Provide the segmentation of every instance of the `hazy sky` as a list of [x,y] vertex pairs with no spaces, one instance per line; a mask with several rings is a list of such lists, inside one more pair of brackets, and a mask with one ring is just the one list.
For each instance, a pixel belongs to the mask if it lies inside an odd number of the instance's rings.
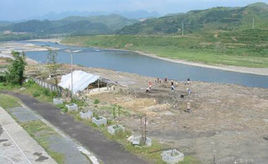
[[268,0],[0,0],[0,20],[18,20],[41,16],[49,13],[54,12],[58,13],[68,11],[86,11],[90,12],[97,11],[111,12],[116,11],[128,11],[139,10],[156,11],[162,14],[181,12],[184,12],[195,9],[204,9],[217,6],[244,6],[251,3],[258,2],[264,2],[268,3]]

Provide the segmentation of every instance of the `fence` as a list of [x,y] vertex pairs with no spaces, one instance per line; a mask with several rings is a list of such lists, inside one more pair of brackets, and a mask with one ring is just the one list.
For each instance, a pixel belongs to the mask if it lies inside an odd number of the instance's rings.
[[61,96],[63,89],[62,88],[57,86],[53,84],[48,83],[42,80],[34,78],[31,78],[32,80],[40,86],[44,88],[49,89],[51,91],[53,91],[59,93]]

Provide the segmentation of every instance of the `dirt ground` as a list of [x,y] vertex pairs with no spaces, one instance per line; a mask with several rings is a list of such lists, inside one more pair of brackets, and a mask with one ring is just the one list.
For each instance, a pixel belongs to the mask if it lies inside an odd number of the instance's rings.
[[7,66],[10,62],[10,59],[6,58],[4,58],[0,57],[0,63],[1,67]]
[[[101,102],[98,106],[110,104],[117,104],[129,111],[130,115],[120,117],[119,121],[124,125],[136,133],[140,133],[140,119],[136,116],[142,114],[147,116],[148,120],[148,135],[171,148],[176,148],[187,155],[192,155],[204,163],[252,163],[264,164],[268,162],[268,89],[258,88],[252,88],[236,85],[199,82],[193,82],[189,85],[185,85],[185,82],[175,82],[175,91],[171,91],[170,81],[160,83],[156,83],[154,78],[146,77],[133,74],[125,73],[102,69],[79,67],[74,68],[89,72],[111,80],[119,84],[121,88],[113,92],[97,94],[90,97],[92,100],[97,99]],[[144,92],[150,80],[153,84],[152,89],[149,93]],[[190,102],[191,112],[185,112],[188,103]],[[185,88],[190,88],[192,92],[189,96]],[[66,65],[62,69],[68,72],[70,68]],[[99,110],[102,108],[95,107]],[[184,95],[183,99],[180,95]]]

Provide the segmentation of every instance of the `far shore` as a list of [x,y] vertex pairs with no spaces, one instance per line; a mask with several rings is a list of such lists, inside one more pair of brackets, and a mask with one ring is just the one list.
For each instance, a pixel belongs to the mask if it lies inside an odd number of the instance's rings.
[[38,39],[26,40],[28,41],[32,41],[45,42],[52,42],[60,44],[60,43],[62,39],[58,38],[51,38],[49,39]]
[[[109,50],[117,50],[130,52],[134,52],[140,55],[146,56],[162,60],[175,63],[188,65],[200,67],[213,69],[217,69],[219,70],[235,72],[252,74],[259,75],[268,76],[268,68],[253,68],[236,66],[226,65],[209,65],[201,63],[197,63],[183,60],[178,59],[174,59],[166,58],[158,56],[155,54],[147,53],[140,51],[129,50],[123,49],[109,48],[95,47],[91,46],[94,48]],[[66,44],[59,42],[60,44],[67,45],[77,46],[79,45],[73,44]],[[79,46],[81,46],[80,44]]]
[[194,66],[207,68],[216,69],[227,71],[237,72],[244,73],[254,74],[259,75],[263,75],[268,76],[268,68],[257,68],[241,67],[237,66],[219,65],[214,65],[216,66],[199,63],[196,63],[182,60],[176,59],[172,59],[160,57],[154,54],[151,54],[145,53],[141,51],[133,51],[131,52],[135,52],[141,55],[147,56],[155,58],[162,60],[163,60],[175,63],[184,64]]
[[[180,64],[184,64],[194,66],[206,68],[215,69],[226,71],[229,71],[242,73],[246,73],[258,75],[268,76],[268,68],[257,68],[241,67],[237,66],[219,65],[207,65],[207,64],[191,62],[183,60],[166,58],[157,56],[156,54],[147,53],[140,51],[135,51],[123,49],[108,48],[96,47],[92,47],[94,48],[110,50],[117,50],[130,52],[134,52],[140,55],[146,56],[162,60],[166,61]],[[43,39],[27,40],[30,41],[51,42],[57,43],[59,44],[66,45],[79,46],[75,44],[63,44],[59,38],[53,38],[51,39]],[[40,47],[35,47],[33,46],[35,50],[32,51],[43,51],[45,50]],[[37,63],[37,62],[32,60],[33,59],[28,59],[32,61],[30,62],[33,63]]]

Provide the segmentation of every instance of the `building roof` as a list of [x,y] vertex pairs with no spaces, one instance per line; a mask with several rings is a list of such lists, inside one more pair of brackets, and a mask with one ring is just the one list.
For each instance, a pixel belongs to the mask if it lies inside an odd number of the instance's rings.
[[[74,94],[78,92],[78,91],[82,91],[88,87],[88,85],[92,84],[93,83],[99,79],[100,79],[100,76],[88,73],[80,70],[75,70],[77,71],[73,71],[73,92]],[[59,84],[60,87],[71,90],[71,73],[62,76],[61,81]]]

